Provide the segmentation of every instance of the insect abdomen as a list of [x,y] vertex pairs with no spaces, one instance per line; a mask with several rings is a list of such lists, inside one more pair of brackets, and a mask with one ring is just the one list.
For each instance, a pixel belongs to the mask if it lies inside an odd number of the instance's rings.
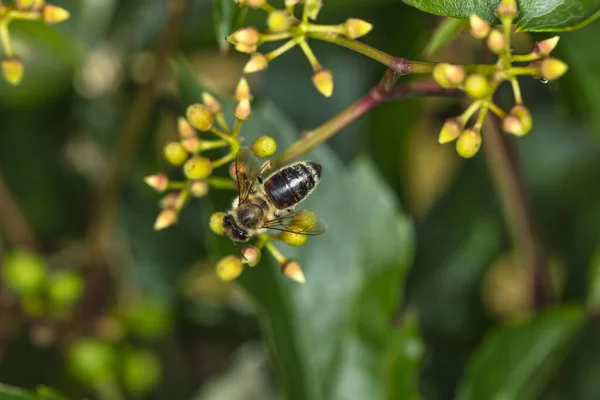
[[320,181],[322,168],[320,164],[312,162],[300,162],[282,169],[275,173],[264,182],[264,190],[278,209],[285,209],[293,206],[299,203],[311,193]]

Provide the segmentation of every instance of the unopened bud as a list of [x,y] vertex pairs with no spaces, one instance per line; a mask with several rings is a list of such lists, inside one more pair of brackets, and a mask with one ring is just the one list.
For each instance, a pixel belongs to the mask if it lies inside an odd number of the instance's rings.
[[198,198],[203,197],[208,193],[209,189],[208,185],[205,181],[201,180],[195,180],[197,181],[193,181],[190,185],[190,194],[193,196]]
[[243,120],[247,120],[250,116],[252,111],[249,99],[242,99],[236,106],[234,111],[234,115],[236,119]]
[[18,85],[21,81],[23,77],[24,73],[24,65],[21,59],[17,57],[12,57],[3,59],[1,63],[2,71],[5,81],[14,86]]
[[228,37],[228,40],[235,44],[241,44],[249,46],[254,46],[258,44],[260,37],[258,30],[253,27],[244,27],[246,28],[241,28]]
[[276,142],[272,137],[268,136],[261,136],[254,141],[250,148],[251,150],[257,157],[262,158],[268,157],[272,155],[276,152],[277,147]]
[[201,151],[202,141],[196,136],[193,136],[182,139],[181,139],[180,143],[188,153],[190,153],[195,154],[200,152]]
[[145,177],[144,180],[150,187],[159,192],[163,192],[167,189],[169,181],[168,176],[163,173],[159,173],[161,174],[152,175]]
[[259,8],[266,4],[267,0],[246,0],[248,5],[253,8]]
[[204,157],[193,157],[185,162],[183,166],[183,171],[185,175],[188,179],[195,180],[201,180],[207,178],[212,172],[212,163],[208,158]]
[[243,76],[239,81],[235,91],[235,98],[238,102],[242,100],[243,99],[250,99],[252,98],[249,85],[247,81]]
[[50,24],[54,24],[62,22],[68,19],[70,15],[68,11],[60,7],[49,4],[45,4],[42,11],[42,19],[45,23]]
[[546,78],[548,80],[555,80],[559,78],[567,72],[568,66],[563,61],[553,58],[549,58],[542,61],[540,69],[542,77]]
[[249,45],[241,43],[236,43],[234,47],[236,51],[243,53],[250,54],[254,53],[257,49],[257,45]]
[[154,230],[161,230],[166,228],[176,223],[178,219],[178,214],[174,210],[170,209],[163,209],[159,214],[155,222],[154,226]]
[[33,0],[14,0],[13,2],[16,9],[28,9],[32,7],[33,5]]
[[231,281],[237,278],[241,274],[243,270],[243,266],[242,262],[240,258],[236,256],[231,255],[222,259],[217,263],[216,270],[217,274],[219,278],[225,281]]
[[255,246],[251,245],[247,245],[242,248],[241,253],[244,258],[243,262],[249,266],[252,267],[256,266],[259,262],[261,257],[261,252],[259,248]]
[[465,158],[471,158],[475,156],[479,150],[482,140],[481,134],[472,129],[466,129],[460,136],[457,141],[456,146],[456,150],[459,155]]
[[465,92],[470,96],[475,99],[480,99],[485,97],[489,95],[490,91],[490,85],[487,79],[483,75],[477,74],[473,74],[468,77],[465,81],[464,88],[465,86]]
[[478,16],[474,14],[469,17],[469,20],[471,29],[471,33],[474,37],[478,39],[482,39],[486,37],[490,33],[491,27],[489,23]]
[[212,114],[215,114],[221,111],[221,105],[219,101],[213,96],[209,93],[207,92],[203,92],[202,95],[202,100],[204,104]]
[[496,15],[500,18],[508,17],[509,18],[513,18],[517,16],[517,7],[516,0],[501,0],[499,5],[496,11]]
[[304,274],[299,264],[296,260],[287,260],[281,265],[281,269],[282,273],[291,279],[299,283],[304,284],[306,281]]
[[304,244],[307,240],[307,236],[303,234],[297,232],[303,232],[303,228],[293,226],[288,227],[289,231],[282,231],[280,237],[281,241],[291,246],[300,246]]
[[291,24],[290,15],[289,17],[288,13],[282,10],[276,10],[269,13],[267,20],[267,25],[269,30],[276,33],[281,32],[285,32],[290,28]]
[[300,0],[285,0],[284,5],[287,7],[291,7],[296,5],[300,3]]
[[180,194],[180,192],[171,192],[167,194],[161,199],[159,204],[161,209],[170,209],[174,208],[178,201]]
[[509,132],[520,136],[527,134],[532,128],[532,118],[528,108],[521,104],[513,107],[510,112],[510,115],[514,116],[518,119],[520,123],[522,128],[520,132]]
[[440,63],[434,68],[433,75],[434,80],[441,86],[445,88],[451,88],[455,87],[463,81],[465,75],[463,67],[450,64],[446,63]]
[[212,214],[210,218],[209,225],[210,229],[216,234],[221,236],[224,235],[223,220],[226,215],[224,212],[217,212]]
[[331,97],[334,87],[333,76],[330,70],[324,69],[320,69],[319,71],[315,72],[312,78],[313,83],[320,93],[326,97]]
[[243,69],[243,73],[252,73],[264,70],[268,67],[268,60],[265,55],[259,53],[255,53],[246,64]]
[[534,52],[539,55],[543,57],[547,57],[555,48],[557,45],[560,38],[559,36],[554,36],[554,37],[544,40],[536,44],[536,46]]
[[173,141],[166,144],[164,148],[164,155],[166,160],[173,165],[177,166],[181,166],[188,159],[188,155],[184,147],[178,142]]
[[304,210],[299,213],[293,218],[293,225],[302,228],[303,231],[309,232],[317,226],[317,219],[316,215],[312,212],[307,210]]
[[213,116],[207,106],[202,104],[193,104],[187,108],[186,112],[186,116],[191,125],[197,129],[201,131],[208,131],[212,127],[213,121]]
[[179,117],[177,126],[178,132],[180,138],[185,138],[193,136],[195,136],[195,130],[187,120],[187,119],[183,117]]
[[517,117],[513,115],[507,115],[503,121],[503,130],[508,133],[518,136],[521,136],[525,134],[523,125]]
[[490,50],[494,53],[498,54],[503,51],[506,44],[506,40],[503,34],[497,29],[493,29],[490,33],[487,39],[487,45]]
[[322,7],[322,0],[305,0],[305,8],[304,12],[306,12],[306,13],[311,20],[316,20],[320,11]]
[[462,126],[458,120],[454,118],[451,118],[446,121],[443,126],[441,130],[438,139],[438,143],[443,144],[448,143],[455,140],[459,137],[462,132]]
[[346,20],[345,24],[346,36],[352,39],[355,39],[363,36],[367,34],[372,30],[373,26],[369,23],[363,20],[355,18],[351,18]]

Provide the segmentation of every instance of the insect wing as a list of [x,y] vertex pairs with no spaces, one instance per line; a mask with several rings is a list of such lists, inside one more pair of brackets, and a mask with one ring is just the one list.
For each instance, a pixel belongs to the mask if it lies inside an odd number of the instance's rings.
[[242,203],[246,201],[258,176],[259,176],[261,171],[260,169],[259,162],[250,149],[243,147],[239,149],[239,150],[236,156],[236,161],[235,168],[239,197],[239,202]]
[[264,228],[300,234],[310,236],[316,236],[324,233],[327,227],[325,223],[322,220],[316,219],[314,213],[304,210],[299,210],[266,222]]

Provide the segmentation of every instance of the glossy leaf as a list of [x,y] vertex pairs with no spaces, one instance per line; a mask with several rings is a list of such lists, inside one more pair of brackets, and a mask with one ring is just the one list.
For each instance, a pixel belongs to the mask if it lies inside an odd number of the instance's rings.
[[9,386],[0,383],[0,400],[34,400],[34,397],[29,393],[22,389]]
[[[573,30],[583,27],[598,17],[600,12],[600,0],[517,0],[519,12],[517,20],[517,26],[520,31],[560,31]],[[498,4],[498,0],[467,1],[412,0],[402,0],[407,4],[429,13],[456,18],[465,19],[474,13],[492,23],[499,23],[494,11]]]
[[466,22],[462,19],[446,18],[438,25],[434,31],[423,52],[424,56],[430,57],[454,39]]
[[466,373],[458,389],[457,400],[481,399],[533,399],[537,398],[551,377],[553,372],[582,326],[585,318],[583,307],[570,306],[550,310],[526,322],[517,325],[500,327],[490,334],[470,360]]

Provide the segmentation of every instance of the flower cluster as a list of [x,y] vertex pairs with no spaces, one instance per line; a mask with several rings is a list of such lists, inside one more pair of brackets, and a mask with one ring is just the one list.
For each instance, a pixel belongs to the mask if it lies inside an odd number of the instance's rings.
[[[532,129],[532,119],[529,111],[523,102],[517,77],[521,75],[528,75],[546,82],[560,78],[567,70],[567,64],[549,56],[559,41],[558,36],[539,42],[528,55],[513,55],[510,45],[510,38],[513,21],[517,15],[517,6],[515,0],[502,0],[495,13],[502,23],[501,30],[475,15],[470,16],[471,35],[478,39],[485,40],[489,50],[498,55],[498,62],[493,65],[454,65],[440,62],[433,71],[433,76],[437,83],[446,88],[459,88],[475,101],[459,116],[447,120],[440,131],[439,143],[443,144],[456,140],[456,149],[459,155],[466,158],[474,157],[478,152],[482,142],[481,127],[489,110],[503,120],[503,129],[506,133],[518,136],[526,135]],[[510,82],[514,94],[515,106],[507,113],[493,102],[493,96],[497,88],[505,81]],[[466,125],[476,112],[480,112],[474,124],[467,129]],[[524,65],[514,65],[514,63],[528,63]]]
[[[235,92],[236,106],[233,113],[235,121],[232,129],[227,122],[220,103],[209,93],[203,92],[203,103],[190,105],[186,111],[186,117],[179,118],[178,123],[179,140],[166,143],[164,147],[164,157],[172,166],[180,167],[186,180],[180,181],[173,181],[164,173],[147,176],[144,182],[157,191],[165,194],[160,203],[161,210],[155,221],[154,230],[164,229],[176,223],[181,211],[191,197],[204,197],[211,188],[237,190],[237,169],[245,167],[236,165],[235,159],[241,144],[240,134],[243,122],[251,116],[252,111],[251,106],[252,94],[245,78],[241,78]],[[283,273],[298,282],[304,283],[305,279],[301,269],[296,261],[287,259],[273,246],[273,242],[280,241],[292,246],[301,246],[306,240],[306,236],[295,232],[293,227],[298,227],[298,233],[316,225],[316,218],[313,213],[303,212],[296,217],[290,231],[276,235],[262,234],[255,245],[245,245],[241,250],[240,256],[232,255],[225,257],[216,264],[216,270],[219,277],[227,282],[238,277],[246,266],[253,267],[259,263],[262,249],[267,249],[280,264]],[[277,150],[276,140],[268,136],[260,136],[248,147],[256,157],[265,158],[272,156]],[[225,212],[216,212],[211,216],[209,224],[211,230],[218,235],[224,235],[223,221],[225,216]],[[214,176],[213,173],[217,168],[229,165],[229,177]],[[227,149],[224,155],[211,159],[205,152],[216,149]],[[201,136],[209,133],[216,137],[212,140]]]
[[[326,97],[330,97],[333,92],[334,85],[332,72],[322,66],[313,52],[307,40],[312,33],[340,35],[353,39],[366,35],[373,28],[369,22],[354,18],[349,18],[345,23],[336,25],[320,25],[309,22],[316,20],[322,7],[322,0],[285,0],[285,9],[278,9],[274,7],[265,0],[235,0],[240,7],[248,7],[261,10],[267,13],[267,30],[262,32],[253,27],[245,27],[238,30],[228,37],[228,41],[232,43],[238,51],[252,55],[244,68],[244,73],[250,73],[265,70],[270,62],[297,45],[301,48],[313,69],[312,81],[318,91]],[[258,52],[258,48],[264,43],[286,40],[283,44],[275,49],[265,54]],[[295,15],[296,8],[301,2],[303,6],[301,18]]]
[[47,4],[44,0],[14,0],[12,5],[6,5],[0,4],[0,42],[2,47],[3,55],[1,63],[2,73],[5,81],[12,85],[18,85],[21,81],[24,74],[24,65],[22,60],[15,54],[10,36],[9,27],[10,23],[14,20],[40,20],[47,24],[54,24],[62,22],[69,18],[69,12],[62,8],[51,4]]

